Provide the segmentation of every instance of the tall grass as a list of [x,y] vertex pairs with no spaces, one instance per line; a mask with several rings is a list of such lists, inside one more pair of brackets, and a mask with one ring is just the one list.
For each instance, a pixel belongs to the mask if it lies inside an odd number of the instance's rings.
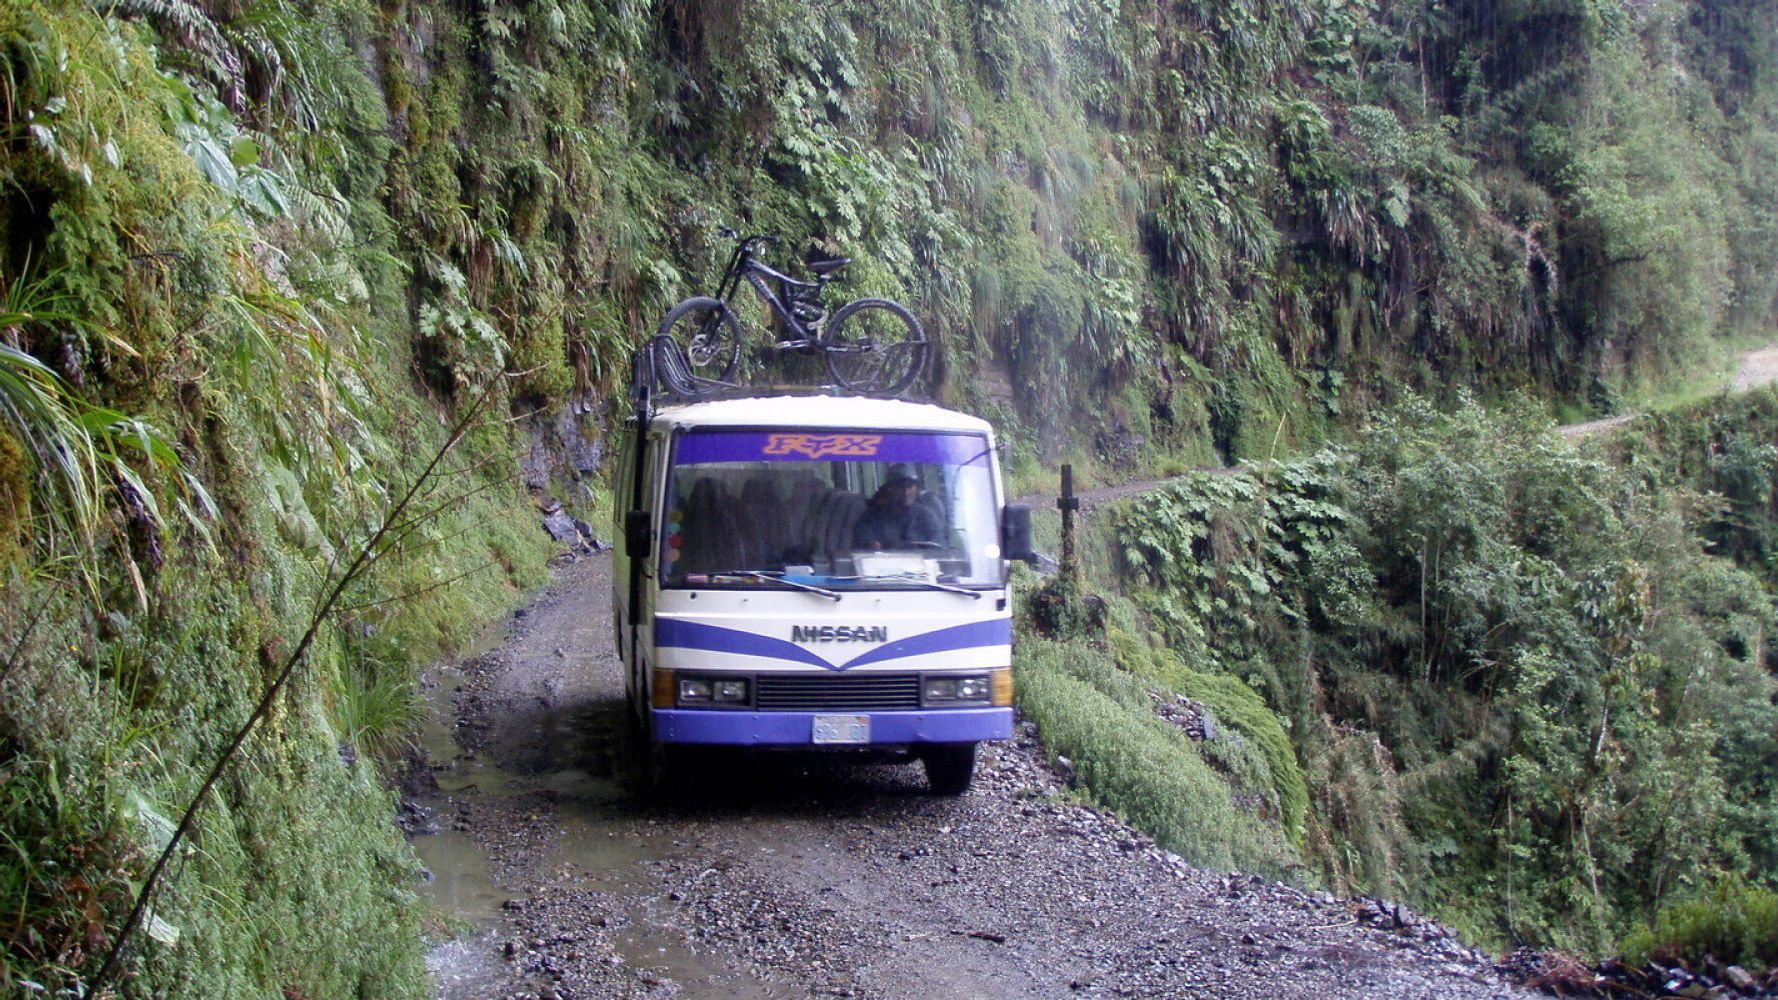
[[1657,956],[1671,960],[1695,961],[1707,955],[1725,961],[1758,967],[1778,965],[1778,891],[1731,880],[1719,884],[1698,898],[1663,908],[1652,921],[1626,936],[1623,946],[1624,958],[1637,965]]
[[[163,522],[156,492],[138,467],[172,474],[182,491],[199,505],[196,509],[181,503],[181,508],[197,523],[199,510],[208,518],[216,509],[200,481],[183,473],[180,459],[168,440],[146,420],[86,401],[47,364],[18,345],[21,334],[32,329],[85,328],[80,319],[64,310],[65,299],[55,291],[55,275],[0,283],[0,431],[19,440],[31,462],[41,509],[30,514],[43,520],[36,534],[50,544],[52,556],[57,543],[68,544],[89,585],[95,584],[92,562],[97,556],[97,534],[103,530],[110,500],[138,508],[141,515],[157,527]],[[132,352],[126,343],[107,336],[106,343],[126,353]]]
[[348,663],[342,666],[334,691],[332,714],[342,740],[382,762],[392,762],[404,747],[410,744],[422,721],[423,712],[414,677],[404,664],[391,664],[372,658],[348,655]]
[[1242,869],[1287,878],[1300,867],[1278,834],[1236,808],[1229,788],[1180,730],[1154,716],[1149,697],[1140,685],[1108,663],[1105,654],[1086,644],[1022,638],[1015,663],[1019,707],[1035,721],[1049,752],[1071,758],[1091,796],[1193,864],[1214,869]]

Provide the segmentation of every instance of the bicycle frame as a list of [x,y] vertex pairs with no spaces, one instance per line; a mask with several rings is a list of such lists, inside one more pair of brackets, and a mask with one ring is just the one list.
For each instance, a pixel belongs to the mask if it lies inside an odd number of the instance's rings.
[[756,293],[785,326],[792,338],[780,342],[780,346],[788,348],[814,347],[820,344],[820,339],[810,333],[786,302],[775,292],[769,282],[778,282],[784,287],[819,291],[827,282],[824,278],[811,282],[793,278],[757,260],[753,255],[752,245],[762,237],[755,236],[743,239],[733,252],[715,294],[715,298],[727,303],[737,291],[744,277]]
[[886,298],[860,297],[829,310],[820,295],[850,261],[844,258],[812,259],[807,264],[813,280],[796,279],[760,261],[755,255],[760,244],[780,242],[777,238],[759,234],[744,237],[724,226],[720,235],[735,241],[712,295],[691,296],[674,306],[662,321],[657,335],[683,356],[685,371],[667,370],[665,376],[689,375],[691,380],[724,386],[737,368],[746,338],[732,304],[744,279],[766,307],[771,343],[757,348],[754,356],[763,361],[785,353],[820,356],[836,383],[853,390],[899,394],[923,373],[931,346],[920,324],[905,306]]

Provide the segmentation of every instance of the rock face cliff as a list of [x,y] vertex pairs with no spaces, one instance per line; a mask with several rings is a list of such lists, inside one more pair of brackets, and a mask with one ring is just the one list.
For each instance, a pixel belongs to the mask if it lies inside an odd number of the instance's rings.
[[843,295],[888,294],[916,308],[943,343],[937,393],[1006,427],[1023,478],[1059,454],[1106,466],[1285,453],[1402,385],[1522,387],[1603,408],[1621,388],[1770,318],[1778,279],[1772,13],[1760,3],[1261,4],[1013,0],[919,3],[254,0],[22,0],[0,8],[0,617],[13,642],[0,665],[0,818],[20,849],[0,880],[5,981],[64,985],[88,975],[144,858],[291,645],[328,578],[477,400],[493,402],[427,493],[429,516],[353,592],[210,811],[155,911],[181,942],[140,953],[148,987],[172,994],[394,995],[419,989],[408,857],[383,820],[387,799],[374,762],[395,756],[414,715],[411,668],[538,580],[547,549],[532,506],[546,496],[585,516],[600,497],[601,442],[628,350],[672,301],[705,289],[725,252],[715,227],[740,223],[857,257]]

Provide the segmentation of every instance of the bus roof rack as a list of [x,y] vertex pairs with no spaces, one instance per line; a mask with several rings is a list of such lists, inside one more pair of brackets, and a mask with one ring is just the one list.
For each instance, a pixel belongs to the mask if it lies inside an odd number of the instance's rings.
[[682,346],[669,337],[655,336],[635,351],[631,360],[630,398],[636,413],[646,421],[659,406],[777,394],[888,399],[927,402],[930,398],[905,392],[897,393],[872,392],[836,385],[741,384],[705,378],[694,373]]

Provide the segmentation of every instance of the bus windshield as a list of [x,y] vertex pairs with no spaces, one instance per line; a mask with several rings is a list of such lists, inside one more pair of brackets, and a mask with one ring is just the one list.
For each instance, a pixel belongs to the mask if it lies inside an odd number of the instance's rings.
[[985,436],[970,433],[700,430],[677,437],[669,471],[661,552],[661,580],[667,587],[817,587],[831,590],[999,586],[1003,583],[989,447]]

